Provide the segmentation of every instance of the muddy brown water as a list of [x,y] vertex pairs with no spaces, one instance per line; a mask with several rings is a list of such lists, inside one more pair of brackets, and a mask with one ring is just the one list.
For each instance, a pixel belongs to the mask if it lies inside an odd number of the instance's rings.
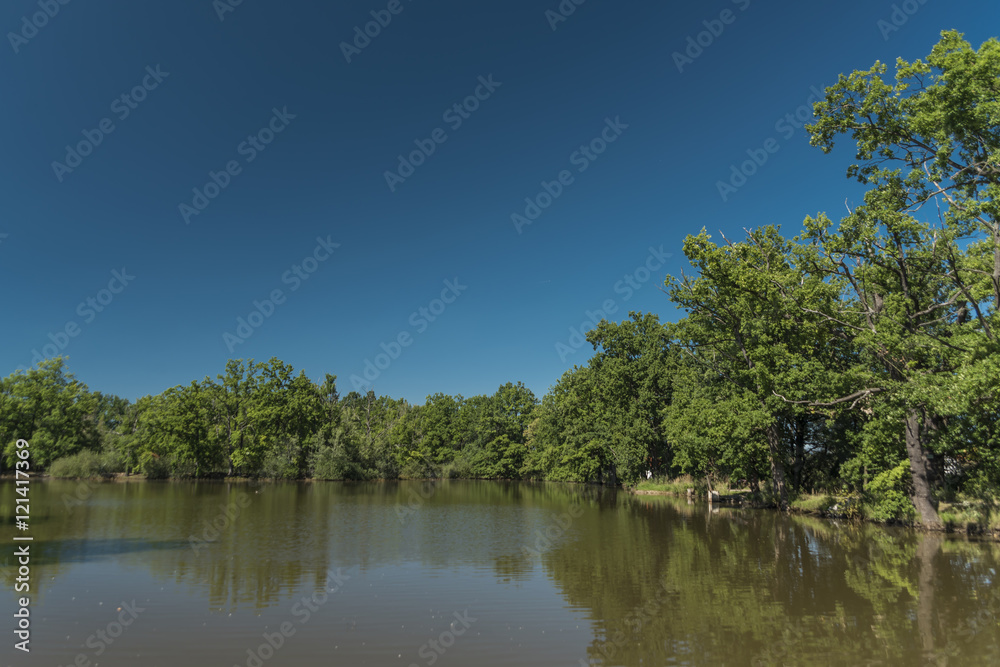
[[[3,664],[198,667],[424,666],[733,665],[1000,665],[1000,545],[959,538],[782,515],[770,511],[715,508],[670,497],[632,496],[611,490],[573,485],[453,481],[440,482],[273,484],[204,482],[94,483],[32,480],[29,531],[19,531],[14,520],[14,483],[1,482]],[[30,655],[14,649],[19,597],[30,596]],[[18,592],[17,547],[30,544],[30,593]],[[31,535],[32,542],[13,542],[13,535]]]

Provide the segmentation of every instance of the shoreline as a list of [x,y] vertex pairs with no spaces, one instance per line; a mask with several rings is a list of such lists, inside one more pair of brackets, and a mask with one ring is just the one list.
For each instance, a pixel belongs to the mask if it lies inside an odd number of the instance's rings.
[[[473,481],[547,483],[582,485],[586,483],[545,480],[501,480],[462,478],[410,478],[366,480],[329,480],[314,478],[284,480],[236,476],[232,477],[179,478],[149,479],[141,473],[116,473],[102,476],[69,478],[35,473],[30,477],[44,481],[61,481],[87,484],[148,482],[152,483],[175,482],[246,483],[275,483],[282,482],[305,483],[320,483],[324,482],[345,483],[439,481]],[[924,533],[938,533],[994,542],[1000,542],[1000,529],[992,529],[971,523],[963,527],[953,522],[946,522],[942,529],[928,528],[914,522],[895,520],[886,521],[860,516],[851,516],[841,513],[833,513],[818,509],[790,506],[785,513],[834,521],[838,520],[907,529]],[[690,499],[711,506],[745,509],[780,511],[774,503],[756,503],[749,501],[749,493],[718,494],[718,499],[712,503],[705,494],[671,490],[641,489],[623,486],[612,487],[631,496],[659,496]],[[2,473],[0,481],[13,480],[16,476],[11,473]]]
[[[936,533],[950,535],[958,535],[970,538],[993,542],[1000,542],[1000,529],[992,529],[974,524],[967,524],[964,528],[952,522],[945,522],[944,527],[940,529],[926,527],[918,523],[898,520],[884,521],[861,516],[852,517],[839,513],[832,513],[817,509],[790,506],[784,513],[817,518],[833,521],[838,520],[856,523],[865,523],[887,527],[901,528],[923,533]],[[719,495],[718,500],[711,503],[704,494],[690,494],[666,490],[636,489],[623,489],[633,496],[665,496],[679,498],[687,497],[710,506],[718,505],[733,508],[744,509],[781,511],[775,504],[758,504],[748,501],[748,494],[738,494]]]

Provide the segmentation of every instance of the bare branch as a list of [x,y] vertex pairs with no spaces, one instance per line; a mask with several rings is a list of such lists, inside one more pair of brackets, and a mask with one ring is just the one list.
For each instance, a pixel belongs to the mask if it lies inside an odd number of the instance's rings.
[[878,387],[873,387],[864,389],[846,396],[826,402],[804,400],[806,401],[793,401],[772,390],[773,394],[787,403],[797,405],[805,405],[811,407],[830,407],[851,401],[851,406],[852,410],[860,400],[868,396],[884,391],[884,388]]

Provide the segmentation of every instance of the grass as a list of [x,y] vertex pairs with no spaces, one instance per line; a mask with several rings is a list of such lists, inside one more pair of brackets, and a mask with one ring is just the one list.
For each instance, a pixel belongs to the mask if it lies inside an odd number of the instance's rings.
[[833,506],[838,504],[838,499],[826,494],[803,494],[799,497],[789,502],[792,509],[809,513],[827,513]]
[[959,499],[954,503],[940,503],[939,508],[939,516],[949,529],[965,530],[969,532],[1000,532],[1000,502],[992,499]]
[[634,487],[635,490],[644,491],[652,491],[670,493],[682,494],[686,493],[686,488],[692,488],[679,483],[671,482],[654,482],[647,480],[641,482]]
[[[637,491],[648,491],[686,495],[688,489],[693,489],[694,494],[698,496],[705,496],[708,492],[708,485],[705,479],[696,479],[687,474],[675,478],[657,477],[640,481],[633,489]],[[715,480],[712,485],[712,489],[722,495],[738,492],[744,492],[748,489],[739,489],[728,480]]]
[[[948,530],[973,533],[1000,532],[1000,500],[967,499],[962,499],[952,503],[939,503],[939,515]],[[869,502],[861,502],[857,498],[833,496],[829,494],[804,494],[790,502],[791,510],[805,513],[880,521],[875,510],[877,508]],[[896,521],[910,521],[913,517],[897,517]]]
[[676,478],[670,479],[663,477],[656,477],[651,479],[643,480],[633,488],[638,491],[649,491],[681,495],[685,495],[688,489],[694,489],[695,494],[704,495],[707,491],[707,486],[703,480],[696,481],[691,477],[687,475]]

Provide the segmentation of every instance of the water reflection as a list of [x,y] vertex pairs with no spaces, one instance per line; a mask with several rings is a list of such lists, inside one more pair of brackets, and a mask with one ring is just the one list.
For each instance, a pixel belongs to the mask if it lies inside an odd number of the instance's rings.
[[[626,495],[602,488],[476,482],[344,484],[115,483],[94,485],[81,503],[76,483],[50,482],[32,484],[32,575],[35,611],[53,657],[73,654],[91,629],[76,605],[107,596],[142,596],[150,601],[149,619],[130,627],[128,640],[143,649],[158,646],[163,634],[183,624],[192,651],[190,667],[237,659],[260,635],[262,621],[274,628],[303,597],[323,593],[335,571],[355,572],[335,605],[328,605],[271,663],[322,664],[332,641],[339,659],[352,664],[423,664],[415,651],[454,613],[473,606],[481,618],[440,663],[462,664],[462,655],[482,665],[525,664],[665,665],[670,664],[987,664],[1000,658],[1000,595],[995,584],[999,547],[928,534],[728,508],[711,508],[681,499]],[[8,548],[0,572],[7,590],[13,591],[16,567]],[[2,486],[3,516],[12,514],[13,484]],[[108,651],[101,664],[130,664],[125,655]],[[15,528],[6,521],[2,529],[8,544]],[[14,605],[14,595],[6,597],[4,613]],[[114,583],[128,573],[128,586]]]
[[[570,601],[592,610],[597,632],[587,657],[594,663],[636,665],[716,662],[726,664],[944,664],[950,659],[963,658],[985,664],[998,657],[1000,595],[994,585],[997,563],[997,546],[943,539],[940,535],[895,531],[864,525],[844,525],[765,512],[724,509],[716,513],[699,506],[670,500],[637,502],[629,498],[615,510],[628,520],[610,521],[592,516],[583,522],[582,543],[616,545],[612,548],[576,549],[567,544],[548,562]],[[669,601],[639,629],[617,621],[635,610],[656,603],[655,596],[664,583],[670,591]],[[607,652],[608,638],[621,636],[611,656]]]

